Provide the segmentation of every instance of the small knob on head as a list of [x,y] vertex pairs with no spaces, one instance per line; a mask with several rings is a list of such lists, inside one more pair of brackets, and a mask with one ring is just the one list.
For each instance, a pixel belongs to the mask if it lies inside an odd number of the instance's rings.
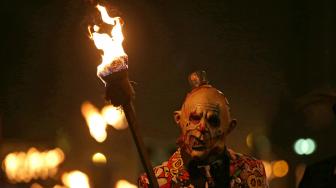
[[209,84],[209,81],[207,79],[206,72],[204,71],[196,71],[190,74],[188,79],[189,81],[189,83],[192,88],[192,89],[196,88],[200,86]]

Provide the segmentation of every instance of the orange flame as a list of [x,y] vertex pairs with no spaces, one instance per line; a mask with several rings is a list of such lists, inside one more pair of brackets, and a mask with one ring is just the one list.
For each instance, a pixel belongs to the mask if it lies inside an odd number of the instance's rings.
[[[97,4],[97,8],[101,15],[103,22],[109,25],[113,26],[110,33],[99,33],[100,29],[99,25],[94,25],[93,27],[89,26],[90,37],[94,42],[97,48],[103,51],[102,58],[102,62],[97,68],[97,74],[100,78],[107,75],[111,74],[112,72],[116,72],[123,69],[127,69],[127,55],[124,51],[122,44],[124,37],[122,31],[122,26],[123,20],[119,17],[111,17],[109,16],[105,7],[98,5]],[[90,30],[93,29],[93,32]]]
[[82,113],[86,120],[91,136],[98,142],[104,142],[107,137],[106,127],[107,127],[106,123],[104,119],[99,112],[97,108],[90,103],[88,102],[84,102],[82,105],[81,109]]

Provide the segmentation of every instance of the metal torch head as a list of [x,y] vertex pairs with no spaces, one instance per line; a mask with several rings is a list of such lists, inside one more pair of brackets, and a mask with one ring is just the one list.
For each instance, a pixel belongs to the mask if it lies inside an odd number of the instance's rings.
[[105,83],[106,89],[105,97],[107,101],[110,101],[112,105],[117,106],[123,105],[129,103],[134,97],[135,93],[133,88],[131,84],[130,83],[128,76],[127,61],[127,56],[126,56],[119,59],[117,59],[112,63],[104,68],[105,72],[98,72],[98,75],[101,80]]

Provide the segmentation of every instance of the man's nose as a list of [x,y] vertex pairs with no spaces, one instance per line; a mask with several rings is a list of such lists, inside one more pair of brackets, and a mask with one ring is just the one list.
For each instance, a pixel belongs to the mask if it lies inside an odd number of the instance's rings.
[[206,130],[206,124],[204,120],[201,120],[200,124],[199,125],[199,129],[201,132],[205,132]]

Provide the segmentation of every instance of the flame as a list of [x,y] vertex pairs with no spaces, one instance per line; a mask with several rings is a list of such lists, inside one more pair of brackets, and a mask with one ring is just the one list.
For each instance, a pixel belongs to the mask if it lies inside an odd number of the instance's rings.
[[[99,33],[100,29],[99,25],[94,25],[93,27],[89,26],[90,37],[94,42],[95,46],[99,49],[103,51],[101,64],[97,68],[97,75],[100,77],[105,76],[123,69],[127,69],[127,55],[124,50],[122,46],[122,41],[123,43],[124,37],[122,31],[122,26],[123,20],[119,17],[110,17],[107,12],[106,8],[100,5],[97,5],[97,9],[98,9],[101,15],[103,22],[109,25],[113,26],[110,33]],[[90,31],[93,29],[93,32]]]
[[81,109],[82,113],[85,118],[90,131],[91,136],[98,142],[104,142],[107,137],[106,127],[107,127],[106,123],[104,119],[101,115],[96,107],[89,102],[84,102],[82,105]]
[[132,184],[126,180],[121,179],[123,180],[118,180],[118,182],[116,184],[116,188],[137,188],[137,186],[133,184]]
[[62,176],[62,181],[65,186],[69,188],[90,188],[89,184],[89,180],[88,176],[84,173],[80,171],[76,170],[68,173],[64,173]]
[[108,105],[103,108],[101,113],[107,123],[112,126],[116,129],[119,130],[127,128],[128,126],[127,120],[126,120],[124,112],[121,107],[116,107],[112,105]]
[[45,179],[49,177],[53,177],[57,173],[59,164],[63,162],[65,157],[63,151],[57,147],[56,149],[42,152],[40,152],[35,148],[31,148],[26,152],[15,152],[7,154],[3,162],[3,168],[9,180],[13,182],[28,182],[32,180],[32,179],[36,179],[40,178]]

